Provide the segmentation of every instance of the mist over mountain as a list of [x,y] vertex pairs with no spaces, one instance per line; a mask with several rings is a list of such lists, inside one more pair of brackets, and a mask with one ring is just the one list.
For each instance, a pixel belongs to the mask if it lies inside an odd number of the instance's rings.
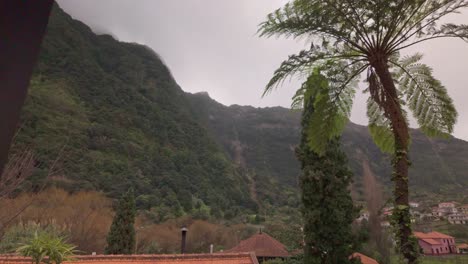
[[[136,190],[138,207],[152,211],[160,220],[208,207],[212,216],[233,217],[238,211],[255,212],[264,208],[286,205],[297,206],[297,178],[299,174],[299,164],[295,157],[295,148],[299,141],[300,129],[300,112],[279,107],[261,108],[235,105],[225,106],[211,99],[207,93],[188,94],[183,91],[157,53],[143,45],[120,42],[109,35],[97,35],[85,24],[73,19],[56,5],[52,13],[38,64],[33,77],[13,152],[29,148],[34,152],[38,164],[43,164],[28,183],[34,187],[46,178],[48,169],[58,157],[58,172],[48,178],[49,184],[71,190],[102,190],[112,198],[132,187]],[[468,189],[468,177],[463,169],[468,160],[468,143],[455,138],[448,140],[430,139],[414,129],[412,133],[410,182],[414,195],[426,196],[435,193],[456,199],[459,190]],[[366,127],[350,123],[341,139],[355,175],[354,189],[358,200],[363,189],[361,167],[363,159],[369,159],[371,167],[381,182],[389,187],[390,171],[390,158],[382,154],[372,142]]]

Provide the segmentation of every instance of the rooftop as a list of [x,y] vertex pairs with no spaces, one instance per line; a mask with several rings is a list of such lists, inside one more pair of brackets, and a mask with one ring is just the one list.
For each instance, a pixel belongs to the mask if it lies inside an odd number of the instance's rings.
[[224,252],[255,252],[256,257],[286,257],[291,256],[284,245],[272,237],[267,234],[261,232],[261,233],[256,234],[245,240],[241,241],[238,245],[231,249]]
[[377,261],[363,254],[356,252],[351,255],[352,260],[353,259],[358,259],[360,260],[362,264],[380,264]]
[[441,243],[435,240],[430,238],[425,238],[427,239],[420,239],[423,241],[431,245],[441,245]]
[[422,239],[454,239],[454,237],[442,233],[436,232],[435,231],[433,232],[426,233],[420,232],[414,232],[414,234],[417,238]]

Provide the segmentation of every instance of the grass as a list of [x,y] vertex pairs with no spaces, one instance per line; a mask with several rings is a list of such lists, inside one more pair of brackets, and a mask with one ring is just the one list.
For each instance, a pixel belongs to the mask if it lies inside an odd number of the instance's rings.
[[[450,255],[448,256],[443,256],[433,257],[427,256],[419,258],[421,259],[420,264],[468,264],[468,255]],[[394,264],[399,264],[398,259],[394,256],[393,255],[391,263]]]
[[468,255],[459,255],[455,256],[451,256],[435,257],[423,257],[421,263],[422,264],[468,264]]

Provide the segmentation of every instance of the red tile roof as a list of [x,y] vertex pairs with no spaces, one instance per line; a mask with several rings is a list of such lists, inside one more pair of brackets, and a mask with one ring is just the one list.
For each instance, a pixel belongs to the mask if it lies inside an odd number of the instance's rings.
[[441,245],[441,243],[433,239],[427,238],[425,239],[420,239],[423,241],[427,243],[427,244],[434,245]]
[[[187,254],[165,255],[96,255],[76,256],[73,261],[68,261],[62,263],[66,264],[141,264],[139,263],[148,264],[259,264],[254,253],[247,253],[225,253],[203,254]],[[0,255],[0,264],[31,264],[31,259],[29,258],[12,255]]]
[[263,233],[258,233],[247,239],[242,241],[235,247],[225,252],[255,252],[256,257],[287,257],[291,255],[287,250],[285,246],[281,243],[267,234]]
[[351,255],[351,259],[358,259],[360,260],[362,264],[380,264],[377,261],[361,253],[357,252],[356,252]]
[[456,248],[463,249],[468,249],[468,244],[461,244],[456,246],[458,247]]
[[454,239],[454,237],[437,232],[433,231],[435,232],[424,233],[420,232],[414,232],[414,234],[417,238],[422,239]]

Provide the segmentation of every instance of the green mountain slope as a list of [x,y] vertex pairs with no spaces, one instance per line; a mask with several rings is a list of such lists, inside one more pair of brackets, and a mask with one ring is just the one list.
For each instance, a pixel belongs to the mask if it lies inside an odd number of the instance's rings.
[[[72,190],[94,189],[103,191],[112,197],[116,197],[131,186],[135,188],[139,208],[146,209],[159,221],[185,213],[208,211],[211,215],[231,217],[242,211],[268,210],[272,206],[297,206],[297,177],[300,172],[294,153],[299,137],[300,114],[281,107],[261,108],[234,105],[228,107],[213,101],[206,93],[192,94],[184,93],[158,55],[145,46],[132,43],[122,43],[107,35],[96,35],[86,25],[73,19],[56,6],[52,14],[37,68],[34,74],[13,152],[31,148],[34,152],[39,166],[29,184],[36,188],[47,175],[49,167],[54,163],[56,169],[48,179],[48,183]],[[430,140],[414,129],[411,157],[414,162],[410,172],[413,195],[442,194],[444,198],[461,196],[468,187],[468,179],[463,169],[468,161],[468,143],[454,138],[450,140]],[[343,145],[350,159],[350,165],[356,174],[354,188],[359,195],[363,193],[361,170],[362,159],[369,159],[372,168],[382,182],[389,186],[390,170],[388,157],[381,154],[372,142],[366,127],[349,124],[343,136]]]
[[[96,36],[86,25],[73,19],[56,6],[52,13],[37,68],[34,75],[22,117],[21,129],[16,139],[14,151],[27,148],[34,149],[38,163],[46,164],[42,168],[48,168],[58,156],[60,170],[51,177],[53,183],[71,190],[82,189],[94,189],[103,190],[113,197],[133,186],[139,196],[137,200],[140,208],[167,207],[175,214],[189,212],[194,204],[211,206],[212,213],[219,213],[235,206],[256,210],[256,205],[251,198],[248,186],[249,181],[232,163],[215,141],[211,139],[204,128],[196,122],[185,95],[173,78],[169,70],[153,51],[142,45],[119,42],[107,35]],[[35,173],[32,184],[39,182],[46,174],[46,169]]]
[[[285,186],[296,187],[300,167],[295,159],[294,149],[299,139],[300,129],[300,113],[279,107],[269,108],[256,108],[248,106],[224,106],[211,99],[206,93],[188,94],[188,96],[201,121],[235,162],[273,181]],[[412,142],[410,155],[413,162],[410,172],[410,180],[413,196],[435,194],[456,198],[465,195],[468,187],[468,177],[463,169],[468,162],[468,142],[454,138],[447,140],[426,138],[419,130],[412,130]],[[362,159],[369,159],[373,171],[386,186],[390,188],[390,158],[382,154],[378,148],[374,145],[366,127],[350,123],[347,127],[342,137],[343,147],[349,158],[350,165],[356,175],[354,187],[361,197],[363,193],[362,170]]]

